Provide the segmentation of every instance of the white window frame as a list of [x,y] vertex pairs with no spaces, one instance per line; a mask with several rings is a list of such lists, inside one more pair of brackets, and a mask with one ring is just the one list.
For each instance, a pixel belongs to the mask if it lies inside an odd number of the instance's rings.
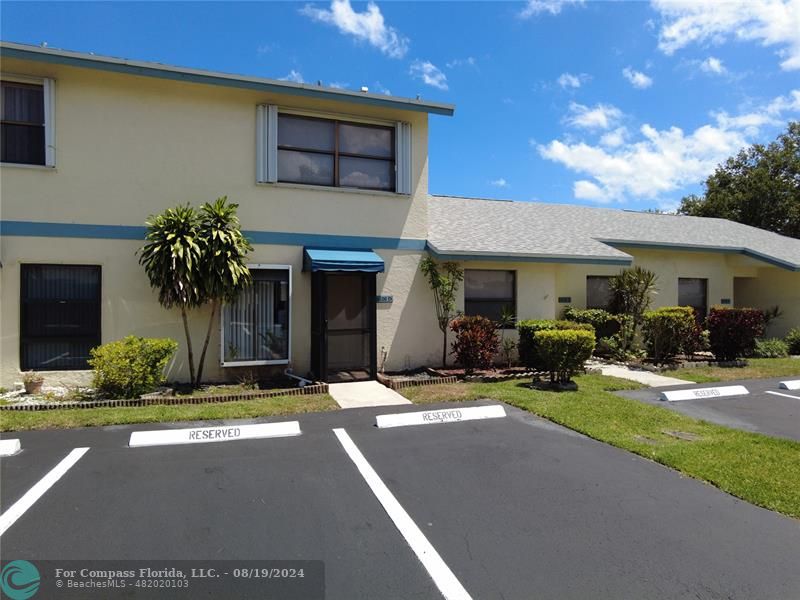
[[21,83],[25,83],[43,86],[45,145],[45,165],[36,165],[24,163],[10,163],[4,162],[0,164],[7,166],[29,168],[52,168],[56,167],[55,160],[55,80],[50,78],[4,73],[0,80]]
[[222,367],[236,367],[261,366],[290,364],[292,355],[292,309],[293,297],[292,266],[284,264],[272,264],[256,263],[247,265],[248,269],[255,270],[283,270],[288,271],[288,311],[287,320],[288,326],[287,337],[287,359],[271,360],[229,361],[224,361],[225,353],[225,338],[224,305],[220,311],[220,363]]

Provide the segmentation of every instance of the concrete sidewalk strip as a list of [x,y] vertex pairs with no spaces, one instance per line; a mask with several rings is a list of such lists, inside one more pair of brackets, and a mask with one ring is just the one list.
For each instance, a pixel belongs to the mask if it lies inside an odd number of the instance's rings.
[[789,390],[800,390],[800,380],[792,380],[790,381],[783,381],[779,382],[779,388]]
[[375,381],[361,381],[357,382],[337,383],[329,384],[329,393],[342,408],[358,408],[411,404],[410,401],[395,391]]
[[17,501],[0,516],[0,537],[34,504],[88,451],[88,447],[74,449]]
[[507,416],[504,407],[499,405],[447,409],[428,411],[401,413],[376,416],[376,424],[378,428],[387,428],[405,426],[423,425],[437,423],[452,423],[473,420],[500,418]]
[[21,451],[21,445],[19,439],[4,439],[0,441],[0,457],[7,457],[12,456],[16,454]]
[[589,361],[586,365],[592,369],[598,369],[602,375],[634,381],[650,387],[661,387],[690,384],[695,382],[666,376],[644,370],[635,370],[623,365],[618,365]]
[[298,436],[301,432],[298,421],[291,421],[287,422],[253,424],[243,425],[228,425],[198,428],[169,429],[131,432],[129,447],[141,447],[167,445],[181,445],[199,443],[207,443],[281,437]]
[[681,401],[713,398],[739,396],[750,394],[747,388],[741,385],[732,385],[730,386],[712,387],[677,390],[665,391],[661,393],[660,399],[668,401]]

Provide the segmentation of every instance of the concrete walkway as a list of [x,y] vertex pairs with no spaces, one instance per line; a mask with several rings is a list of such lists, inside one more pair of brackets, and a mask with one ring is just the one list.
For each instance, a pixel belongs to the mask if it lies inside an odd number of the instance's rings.
[[359,382],[337,383],[329,384],[329,393],[342,408],[356,408],[410,404],[412,403],[401,395],[376,381],[363,381]]
[[645,370],[634,370],[622,365],[614,365],[590,361],[587,365],[587,368],[600,371],[602,375],[610,376],[635,381],[651,387],[659,387],[690,384],[695,382],[665,376]]

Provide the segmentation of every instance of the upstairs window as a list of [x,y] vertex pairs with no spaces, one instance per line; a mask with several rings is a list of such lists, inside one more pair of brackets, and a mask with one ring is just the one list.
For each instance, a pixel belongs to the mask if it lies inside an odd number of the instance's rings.
[[2,162],[45,165],[45,142],[44,97],[43,86],[2,81]]
[[498,323],[504,311],[510,312],[516,316],[515,277],[515,272],[503,270],[464,270],[464,307],[466,316],[482,316]]
[[610,284],[611,276],[587,276],[586,281],[586,309],[599,309],[608,310],[610,304],[612,299]]
[[277,123],[277,180],[281,182],[389,191],[395,191],[395,128],[279,113]]
[[43,80],[39,83],[31,83],[4,79],[0,84],[0,163],[53,166],[54,160],[52,137],[52,80]]

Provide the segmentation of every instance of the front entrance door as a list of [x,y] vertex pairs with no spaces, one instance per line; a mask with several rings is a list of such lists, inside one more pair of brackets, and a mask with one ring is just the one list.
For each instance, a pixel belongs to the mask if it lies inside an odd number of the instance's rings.
[[312,275],[312,359],[316,376],[326,381],[352,381],[362,379],[373,379],[376,374],[376,338],[375,273],[364,273],[317,272]]

